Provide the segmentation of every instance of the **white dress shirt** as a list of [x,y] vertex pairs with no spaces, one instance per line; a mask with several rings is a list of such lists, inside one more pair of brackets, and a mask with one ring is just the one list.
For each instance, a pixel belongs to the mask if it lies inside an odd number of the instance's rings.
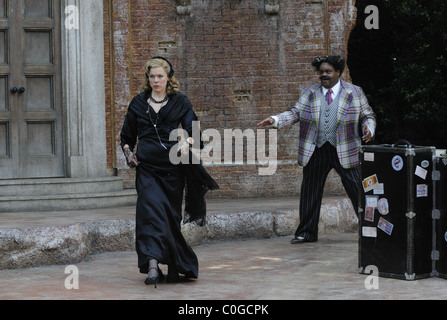
[[[331,97],[332,95],[332,100],[335,100],[336,96],[340,93],[341,87],[341,85],[340,80],[331,88],[330,88],[332,91]],[[322,85],[323,96],[325,96],[329,89],[328,89],[323,86]]]

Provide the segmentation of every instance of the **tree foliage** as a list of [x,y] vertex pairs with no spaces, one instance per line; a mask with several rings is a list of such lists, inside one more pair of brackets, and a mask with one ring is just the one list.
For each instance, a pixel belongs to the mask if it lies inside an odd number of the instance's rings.
[[[400,139],[405,139],[417,145],[428,145],[443,149],[447,146],[447,1],[443,0],[357,0],[357,23],[350,37],[348,63],[353,83],[362,86],[367,94],[370,103],[379,118],[376,137],[376,143],[392,143]],[[364,23],[366,16],[365,7],[372,4],[379,8],[379,29],[366,29]]]

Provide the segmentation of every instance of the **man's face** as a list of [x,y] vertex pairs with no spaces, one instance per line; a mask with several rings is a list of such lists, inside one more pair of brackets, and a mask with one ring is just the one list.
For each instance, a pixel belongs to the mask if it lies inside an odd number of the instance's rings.
[[322,86],[323,86],[328,89],[332,88],[338,81],[341,74],[340,71],[336,71],[333,66],[326,62],[325,62],[320,65],[319,72],[321,82]]

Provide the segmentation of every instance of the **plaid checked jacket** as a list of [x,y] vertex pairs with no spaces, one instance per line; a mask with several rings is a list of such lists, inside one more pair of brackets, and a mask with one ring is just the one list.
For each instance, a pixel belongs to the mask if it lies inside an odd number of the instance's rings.
[[[372,109],[369,105],[366,96],[361,88],[341,80],[339,107],[336,130],[336,148],[341,165],[345,168],[352,168],[359,165],[359,148],[361,144],[361,137],[363,134],[363,129],[366,124],[372,129],[371,132],[375,132],[376,122],[376,117]],[[317,139],[321,105],[322,91],[320,83],[308,87],[303,90],[299,99],[295,106],[287,111],[277,115],[278,119],[277,127],[279,129],[300,121],[300,128],[298,158],[298,164],[304,167],[309,161],[315,149]],[[359,122],[361,125],[361,130],[359,127]]]

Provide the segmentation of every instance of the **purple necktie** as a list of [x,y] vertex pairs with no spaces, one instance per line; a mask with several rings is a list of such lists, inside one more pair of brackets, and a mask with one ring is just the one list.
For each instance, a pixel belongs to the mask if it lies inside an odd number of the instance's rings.
[[329,89],[326,94],[325,99],[326,97],[327,103],[330,105],[331,104],[333,100],[332,97],[332,93],[333,93],[331,89]]

